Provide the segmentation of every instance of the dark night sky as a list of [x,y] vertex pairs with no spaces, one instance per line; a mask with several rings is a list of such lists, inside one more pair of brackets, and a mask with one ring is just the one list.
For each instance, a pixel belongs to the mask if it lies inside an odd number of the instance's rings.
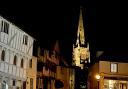
[[6,2],[1,5],[0,6],[0,15],[12,22],[35,38],[36,38],[43,47],[50,47],[55,39],[59,40],[62,53],[68,60],[71,60],[72,44],[76,35],[77,25],[78,25],[79,5],[83,5],[84,9],[84,23],[87,37],[89,42],[90,42],[90,46],[91,50],[106,50],[110,51],[115,50],[127,51],[128,50],[127,41],[128,36],[126,30],[127,32],[127,28],[128,16],[126,7],[125,2],[121,1],[111,2],[113,1],[106,0],[108,1],[92,0],[75,0],[71,2],[64,0],[55,1],[51,0],[46,0],[48,1],[35,1],[37,2],[31,1],[21,1],[23,2],[18,1],[14,3],[12,2],[8,3]]

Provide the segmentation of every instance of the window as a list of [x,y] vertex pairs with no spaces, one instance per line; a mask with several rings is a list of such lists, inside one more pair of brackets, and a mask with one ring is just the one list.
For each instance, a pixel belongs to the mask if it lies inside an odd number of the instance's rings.
[[3,21],[1,21],[1,33],[3,30]]
[[85,60],[81,59],[80,60],[80,64],[83,64]]
[[4,32],[8,34],[9,27],[9,23],[8,23],[4,21],[2,21],[1,24],[1,32]]
[[21,59],[21,68],[25,67],[24,66],[24,61],[25,60]]
[[111,63],[111,72],[117,72],[117,63]]
[[4,61],[5,59],[5,51],[3,49],[1,56],[1,60]]
[[30,78],[30,89],[33,89],[33,80],[34,79]]
[[15,80],[13,80],[13,86],[17,85],[15,84]]
[[2,89],[6,89],[6,81],[3,81],[2,85]]
[[29,67],[32,68],[32,58],[29,63]]
[[23,37],[23,44],[27,45],[28,41],[28,37],[29,36],[25,35]]
[[17,60],[17,56],[15,54],[13,64],[16,65]]

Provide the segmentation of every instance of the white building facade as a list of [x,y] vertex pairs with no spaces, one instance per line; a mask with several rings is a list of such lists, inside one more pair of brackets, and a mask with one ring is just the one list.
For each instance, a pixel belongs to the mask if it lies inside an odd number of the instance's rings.
[[26,33],[19,28],[2,17],[0,17],[0,89],[25,89],[24,83],[25,83],[27,79],[26,72],[26,68],[28,67],[29,61],[30,60],[32,59],[33,47],[33,45],[34,39]]

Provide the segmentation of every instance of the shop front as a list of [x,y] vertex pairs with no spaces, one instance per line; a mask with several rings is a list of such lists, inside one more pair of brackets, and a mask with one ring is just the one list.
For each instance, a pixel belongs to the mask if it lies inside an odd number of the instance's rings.
[[104,78],[104,84],[103,89],[128,89],[128,80],[124,79],[126,80],[122,79],[114,79]]

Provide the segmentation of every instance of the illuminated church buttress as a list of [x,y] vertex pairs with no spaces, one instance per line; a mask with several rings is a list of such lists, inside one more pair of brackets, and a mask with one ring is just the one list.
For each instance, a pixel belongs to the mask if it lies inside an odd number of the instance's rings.
[[89,47],[89,43],[86,42],[87,43],[87,47],[85,47],[85,42],[84,30],[83,21],[82,12],[82,8],[80,8],[80,13],[78,26],[77,37],[76,44],[74,45],[73,43],[73,58],[72,65],[75,66],[81,67],[82,70],[83,68],[85,63],[90,63],[90,56]]

